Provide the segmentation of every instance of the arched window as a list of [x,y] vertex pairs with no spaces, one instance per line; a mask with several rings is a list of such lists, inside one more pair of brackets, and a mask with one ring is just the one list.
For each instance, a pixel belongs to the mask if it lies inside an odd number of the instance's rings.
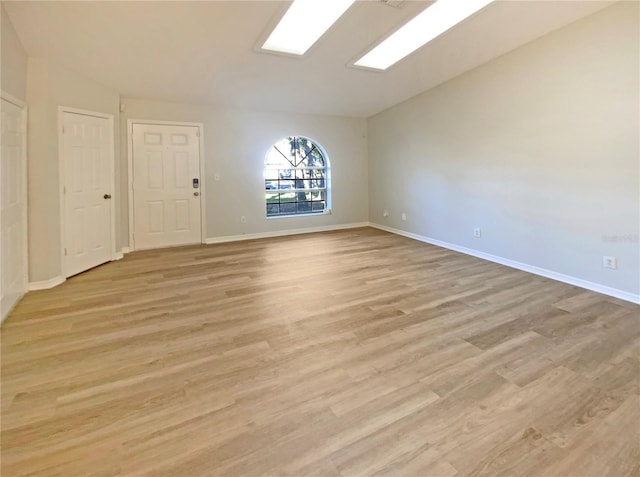
[[264,171],[266,204],[266,216],[270,217],[303,214],[310,214],[323,213],[329,209],[328,185],[329,181],[328,159],[321,146],[304,137],[291,136],[282,139],[272,146],[267,154]]

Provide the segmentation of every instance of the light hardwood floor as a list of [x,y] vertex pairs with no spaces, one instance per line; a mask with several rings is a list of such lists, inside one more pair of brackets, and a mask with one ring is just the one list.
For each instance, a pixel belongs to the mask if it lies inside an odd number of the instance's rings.
[[372,229],[365,229],[137,253],[73,278],[53,290],[29,293],[2,326],[2,476],[42,475],[73,476],[346,476],[369,475],[442,477],[480,476],[619,477],[640,475],[640,402],[639,391],[640,307],[567,285]]

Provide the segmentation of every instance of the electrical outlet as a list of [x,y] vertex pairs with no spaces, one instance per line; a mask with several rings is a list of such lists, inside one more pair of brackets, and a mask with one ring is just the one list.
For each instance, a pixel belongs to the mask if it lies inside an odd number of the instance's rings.
[[386,210],[383,210],[383,217],[388,217],[389,215],[389,214],[388,210],[384,209]]
[[617,261],[616,257],[608,256],[603,256],[603,266],[604,268],[613,269],[617,269]]
[[241,216],[240,218],[240,222],[242,223],[246,223],[246,216]]
[[401,216],[401,218],[404,222],[405,221],[407,220],[407,216],[406,213],[403,212]]
[[473,236],[476,238],[481,238],[482,234],[481,228],[474,228],[473,232]]

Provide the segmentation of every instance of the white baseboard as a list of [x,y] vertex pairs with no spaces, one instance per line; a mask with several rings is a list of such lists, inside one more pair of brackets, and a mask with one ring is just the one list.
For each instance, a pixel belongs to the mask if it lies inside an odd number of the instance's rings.
[[66,278],[62,276],[58,276],[51,279],[42,281],[34,282],[30,282],[28,287],[29,291],[33,291],[40,290],[49,289],[59,285],[65,282]]
[[600,293],[634,303],[640,304],[640,295],[635,294],[567,275],[497,256],[449,243],[412,233],[378,224],[370,223],[371,227],[375,228],[430,244],[448,249],[520,270]]
[[238,235],[207,238],[204,244],[213,244],[240,241],[276,237],[311,233],[331,231],[365,227],[369,226],[369,222],[363,222],[359,223],[356,223],[304,228],[258,233]]

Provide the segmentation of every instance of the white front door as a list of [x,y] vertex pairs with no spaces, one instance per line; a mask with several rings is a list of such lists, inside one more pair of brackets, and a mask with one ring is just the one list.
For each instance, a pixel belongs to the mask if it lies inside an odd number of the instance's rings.
[[67,277],[71,276],[111,260],[112,256],[111,206],[112,184],[112,155],[112,119],[68,112],[62,112],[63,129],[61,134],[63,173],[64,217],[65,231],[64,235],[65,273]]
[[0,197],[0,269],[1,274],[0,287],[0,304],[1,314],[0,319],[4,319],[27,290],[27,262],[26,239],[27,226],[26,209],[26,159],[24,152],[25,131],[23,117],[23,109],[2,98],[1,102],[0,175],[1,192]]
[[136,250],[200,243],[201,239],[200,153],[198,131],[198,127],[190,126],[139,124],[135,123],[132,125],[133,171],[134,244]]

